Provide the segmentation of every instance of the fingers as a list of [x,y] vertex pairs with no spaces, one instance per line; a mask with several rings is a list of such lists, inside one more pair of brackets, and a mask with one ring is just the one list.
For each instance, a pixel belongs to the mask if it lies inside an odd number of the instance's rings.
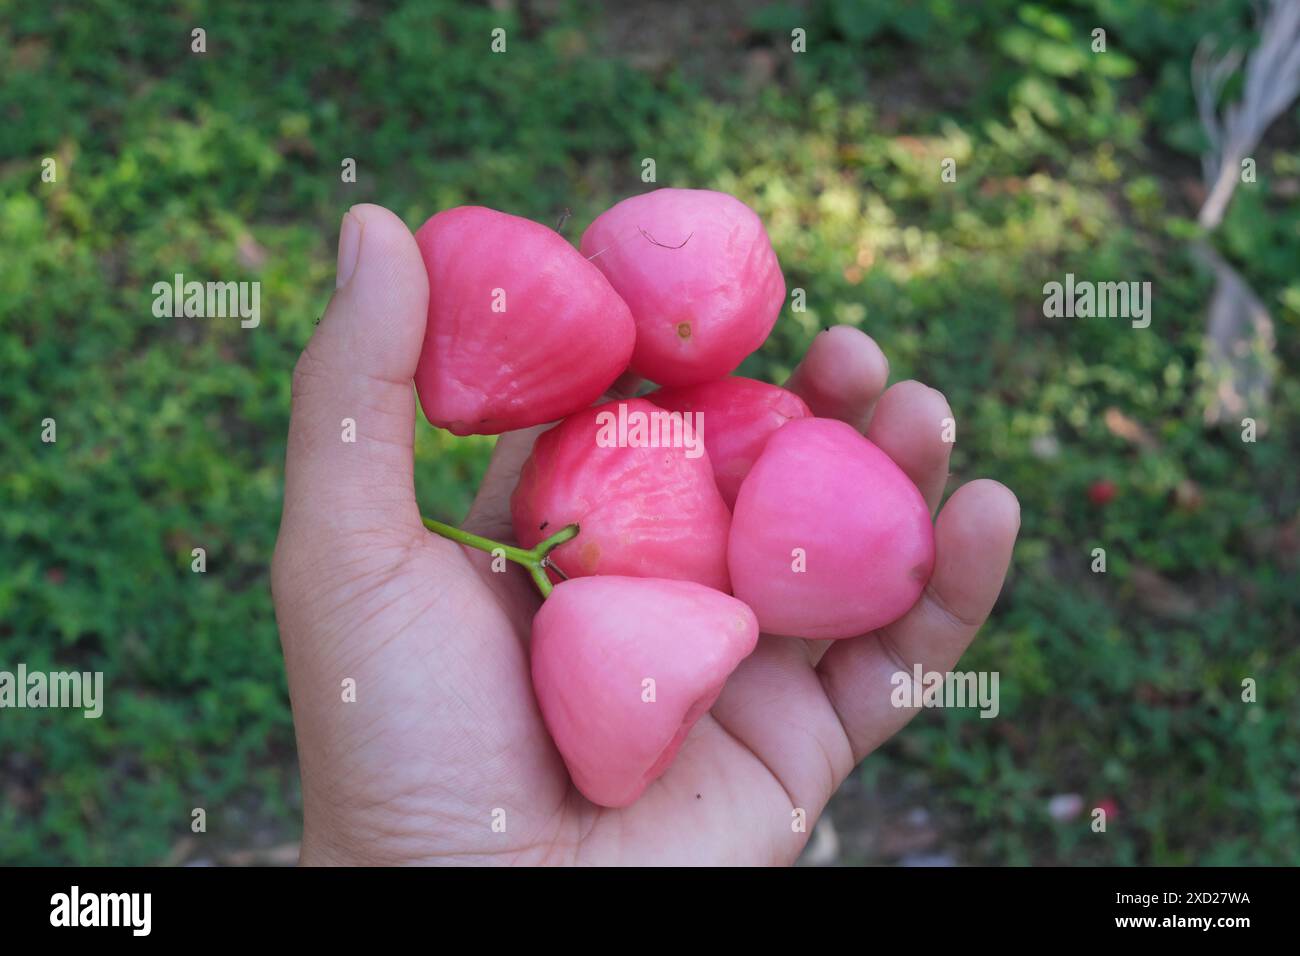
[[510,507],[510,499],[518,482],[521,470],[531,452],[537,436],[552,426],[547,424],[505,433],[498,437],[492,456],[463,526],[468,531],[501,541],[515,541]]
[[996,481],[978,480],[961,487],[950,499],[936,521],[936,565],[931,579],[919,602],[901,620],[869,635],[835,642],[822,659],[818,669],[829,700],[839,716],[857,762],[908,723],[917,710],[893,706],[892,697],[897,685],[893,675],[903,671],[911,682],[914,666],[919,664],[923,672],[952,670],[994,605],[1004,579],[1019,526],[1019,506],[1014,494]]
[[754,652],[746,658],[729,678],[710,712],[720,725],[755,754],[784,787],[794,807],[801,807],[814,819],[855,764],[838,719],[800,642],[784,637],[761,636]]
[[861,430],[865,427],[874,404],[884,388],[889,372],[888,362],[878,346],[869,336],[854,327],[841,325],[823,331],[815,337],[804,358],[784,386],[802,398],[816,416],[842,420]]
[[890,368],[884,354],[870,337],[852,326],[835,326],[818,335],[785,387],[802,397],[816,416],[839,419],[860,429],[895,461],[919,488],[931,511],[937,507],[946,483],[955,426],[947,401],[940,392],[913,381],[902,382],[884,390]]
[[342,219],[338,256],[338,288],[294,370],[292,413],[287,447],[284,525],[326,531],[361,527],[375,529],[419,526],[413,486],[413,441],[415,417],[412,380],[424,336],[428,296],[427,275],[414,237],[398,217],[381,207],[367,204],[354,206]]
[[951,409],[941,392],[915,381],[904,381],[891,386],[878,400],[866,436],[892,458],[920,490],[931,513],[937,508],[947,481],[949,461],[955,435]]

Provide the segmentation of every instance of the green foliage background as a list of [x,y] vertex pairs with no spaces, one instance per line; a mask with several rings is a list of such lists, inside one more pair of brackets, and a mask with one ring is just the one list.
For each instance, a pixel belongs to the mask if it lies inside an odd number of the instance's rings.
[[[1175,0],[820,2],[788,6],[629,4],[394,2],[0,2],[0,669],[103,669],[109,703],[97,722],[68,711],[0,711],[0,863],[147,863],[168,859],[198,805],[208,809],[208,845],[229,848],[296,839],[299,809],[292,729],[267,573],[278,521],[291,366],[331,293],[337,220],[351,203],[374,200],[399,212],[413,229],[439,208],[475,201],[554,224],[567,208],[572,240],[610,202],[640,189],[641,158],[656,159],[659,184],[724,189],[745,198],[766,220],[791,286],[807,289],[808,312],[784,313],[771,340],[741,371],[780,382],[820,326],[847,321],[877,337],[899,378],[917,377],[945,391],[960,422],[950,488],[977,475],[1000,479],[1020,494],[1025,522],[1008,588],[964,666],[1001,672],[1002,718],[983,722],[972,712],[929,712],[869,761],[831,810],[841,829],[924,805],[960,863],[1300,864],[1300,665],[1297,584],[1300,313],[1300,140],[1293,106],[1258,150],[1259,183],[1240,188],[1216,241],[1274,314],[1282,371],[1257,444],[1203,424],[1202,338],[1211,283],[1190,258],[1201,142],[1186,69],[1202,35],[1249,41],[1248,3]],[[433,516],[458,521],[490,451],[491,439],[458,440],[420,424],[417,438],[419,499]],[[1120,320],[1045,320],[1041,286],[1071,271],[1081,278],[1154,282],[1154,322],[1143,332]],[[153,318],[151,285],[174,275],[262,282],[262,324]],[[1049,818],[1046,800],[1063,791],[1115,805],[1107,834]],[[1135,443],[1106,425],[1109,408],[1139,424],[1147,438]],[[1090,504],[1088,485],[1107,478],[1119,489],[1110,506]],[[897,859],[866,838],[848,861]],[[1090,574],[1091,548],[1107,548],[1108,574]],[[359,182],[340,183],[341,158],[357,158]],[[190,549],[207,548],[208,573],[190,573]],[[508,53],[489,53],[489,32],[507,28]],[[207,55],[189,52],[192,27],[207,29]],[[1242,678],[1258,680],[1259,703],[1240,703]],[[941,158],[957,159],[958,182],[940,183]],[[808,53],[790,52],[792,28],[807,30]],[[58,161],[57,183],[40,181],[42,158]],[[57,419],[57,444],[39,441],[45,417]],[[1108,53],[1088,48],[1096,26],[1107,30]]]

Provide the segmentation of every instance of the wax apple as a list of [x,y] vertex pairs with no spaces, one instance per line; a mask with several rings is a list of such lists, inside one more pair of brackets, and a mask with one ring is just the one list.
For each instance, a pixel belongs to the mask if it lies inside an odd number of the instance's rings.
[[619,202],[596,219],[581,238],[581,250],[607,277],[630,308],[636,324],[636,344],[631,363],[633,371],[659,384],[677,386],[698,384],[728,375],[768,337],[785,298],[785,284],[772,245],[758,216],[741,201],[727,194],[705,190],[661,189]]
[[[528,650],[537,706],[575,787],[600,807],[627,808],[668,769],[761,633],[815,639],[846,639],[890,625],[916,604],[935,567],[935,539],[929,510],[914,483],[883,451],[844,422],[815,418],[802,399],[777,386],[731,374],[766,339],[785,299],[785,284],[768,236],[755,213],[734,197],[705,190],[661,189],[619,202],[591,223],[578,251],[545,226],[480,207],[462,207],[437,214],[416,235],[431,280],[428,322],[415,382],[428,419],[458,434],[490,434],[559,420],[536,438],[509,502],[515,541],[503,541],[425,517],[424,527],[449,539],[524,569],[540,596]],[[628,368],[662,386],[645,397],[592,403]],[[1100,506],[1115,496],[1110,482],[1098,482],[1087,493]]]
[[886,454],[846,423],[826,419],[807,418],[790,421],[772,436],[742,485],[735,504],[728,553],[734,594],[753,608],[764,633],[826,639],[853,637],[897,620],[915,603],[931,574],[934,561],[933,528],[925,502],[913,483]]
[[728,676],[755,647],[759,627],[752,611],[737,599],[692,582],[618,576],[599,576],[568,580],[557,585],[533,620],[530,654],[534,689],[543,718],[577,788],[592,802],[608,807],[626,807],[635,801],[649,784],[667,770],[693,725],[711,708]]
[[[626,399],[583,410],[538,437],[510,502],[517,541],[527,549],[559,528],[576,522],[581,533],[554,551],[550,561],[567,577],[606,574],[690,580],[723,591],[730,591],[726,555],[730,513],[717,488],[705,447],[696,444],[666,447],[661,427],[666,412],[644,399]],[[670,422],[667,434],[669,444],[674,433]]]
[[773,433],[788,421],[809,416],[811,411],[801,398],[781,387],[743,377],[730,377],[701,385],[675,388],[665,387],[649,393],[645,398],[663,408],[700,416],[704,441],[718,487],[729,507],[733,507],[741,484]]
[[529,220],[477,206],[449,209],[430,218],[415,235],[429,275],[429,301],[425,340],[414,378],[418,394],[429,421],[458,435],[493,434],[553,421],[594,402],[626,368],[635,342],[635,327],[628,308],[601,273],[555,231]]

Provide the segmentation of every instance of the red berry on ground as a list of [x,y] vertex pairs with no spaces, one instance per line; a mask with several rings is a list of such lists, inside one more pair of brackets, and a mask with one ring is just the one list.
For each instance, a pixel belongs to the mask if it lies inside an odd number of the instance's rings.
[[1090,502],[1098,506],[1104,506],[1114,499],[1118,490],[1116,484],[1107,478],[1093,482],[1089,487],[1087,493]]

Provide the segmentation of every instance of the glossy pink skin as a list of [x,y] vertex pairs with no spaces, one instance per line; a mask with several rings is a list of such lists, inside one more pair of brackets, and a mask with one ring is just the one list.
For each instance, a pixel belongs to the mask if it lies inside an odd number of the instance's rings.
[[580,524],[580,534],[551,553],[552,562],[570,578],[594,574],[665,578],[692,581],[729,593],[726,551],[731,515],[716,486],[706,449],[696,458],[687,457],[683,448],[600,447],[597,443],[599,413],[626,404],[629,413],[664,411],[642,399],[615,400],[574,414],[538,437],[510,502],[517,541],[527,549],[571,523]]
[[[789,422],[773,435],[739,491],[729,543],[729,562],[735,595],[753,608],[765,633],[821,639],[851,638],[895,621],[915,604],[932,572],[935,552],[933,527],[925,502],[913,483],[888,456],[848,424],[828,419],[806,418]],[[806,552],[806,571],[793,571],[796,547]]]
[[681,386],[698,384],[726,376],[765,341],[785,299],[785,283],[769,239],[760,218],[740,200],[721,192],[664,188],[621,201],[597,218],[582,237],[581,250],[606,276],[631,309],[638,330],[631,366],[636,373],[662,385]]
[[646,399],[666,409],[702,413],[704,442],[714,471],[715,481],[729,508],[733,507],[741,484],[773,433],[789,420],[811,416],[811,411],[802,399],[781,387],[742,377],[731,377],[700,385],[677,388],[661,388],[647,395]]
[[[415,234],[431,283],[427,327],[414,382],[428,421],[457,435],[494,434],[554,421],[597,400],[628,365],[635,340],[635,327],[628,308],[601,273],[555,231],[532,221],[481,207],[451,208],[432,217]],[[505,312],[493,312],[495,288],[505,292]]]
[[[751,609],[732,597],[691,582],[616,576],[577,578],[558,585],[533,619],[530,655],[534,690],[545,722],[577,788],[592,802],[609,808],[633,804],[649,783],[667,771],[692,726],[714,703],[728,677],[755,646],[759,627]],[[647,678],[654,680],[654,702],[642,699]]]

